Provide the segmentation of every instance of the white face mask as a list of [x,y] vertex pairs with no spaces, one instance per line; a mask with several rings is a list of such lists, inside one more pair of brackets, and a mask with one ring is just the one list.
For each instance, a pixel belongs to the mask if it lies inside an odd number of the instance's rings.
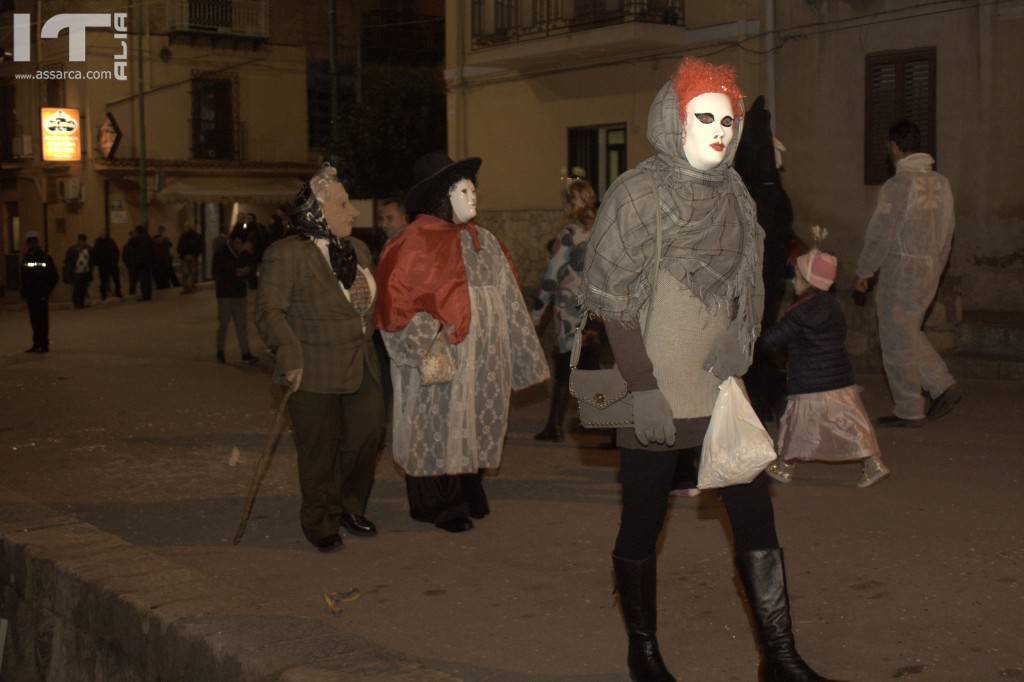
[[458,181],[450,191],[449,196],[453,211],[454,223],[459,224],[469,223],[476,215],[477,197],[474,183],[468,179],[463,179]]
[[716,167],[724,161],[725,154],[734,135],[734,121],[731,101],[728,96],[722,93],[704,93],[692,99],[687,105],[684,126],[684,140],[683,149],[688,161],[695,169],[705,171]]

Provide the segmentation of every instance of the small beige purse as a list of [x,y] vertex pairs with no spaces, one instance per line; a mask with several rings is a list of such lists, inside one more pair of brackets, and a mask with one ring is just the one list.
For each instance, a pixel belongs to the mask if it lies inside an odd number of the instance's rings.
[[437,342],[445,327],[441,325],[430,346],[424,354],[419,367],[421,382],[421,386],[450,382],[455,377],[456,368],[446,343],[438,348]]

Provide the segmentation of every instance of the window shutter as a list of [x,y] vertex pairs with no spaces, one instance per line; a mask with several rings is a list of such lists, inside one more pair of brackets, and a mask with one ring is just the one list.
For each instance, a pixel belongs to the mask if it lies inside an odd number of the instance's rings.
[[865,151],[865,184],[881,184],[891,175],[891,169],[888,159],[888,130],[898,120],[907,119],[915,123],[921,130],[923,149],[935,156],[935,48],[879,53],[866,56]]

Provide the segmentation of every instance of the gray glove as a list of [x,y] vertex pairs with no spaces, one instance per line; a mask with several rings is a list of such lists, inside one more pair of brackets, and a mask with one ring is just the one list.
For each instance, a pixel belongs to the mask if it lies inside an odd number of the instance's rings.
[[671,447],[675,441],[676,432],[672,410],[667,400],[659,389],[653,389],[633,392],[633,415],[635,434],[639,442],[645,446],[651,443],[662,444]]

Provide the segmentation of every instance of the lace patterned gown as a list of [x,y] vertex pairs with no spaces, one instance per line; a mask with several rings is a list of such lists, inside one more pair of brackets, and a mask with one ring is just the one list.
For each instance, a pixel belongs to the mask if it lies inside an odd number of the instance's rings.
[[439,322],[425,312],[417,313],[406,327],[398,332],[382,332],[390,357],[394,389],[392,450],[396,462],[409,476],[420,477],[475,473],[500,466],[511,392],[547,380],[550,371],[523,298],[507,260],[497,239],[490,232],[478,227],[480,250],[476,251],[468,231],[463,230],[459,238],[469,287],[471,318],[469,332],[460,344],[448,347],[456,364],[456,374],[452,382],[421,386],[418,366],[439,328]]

